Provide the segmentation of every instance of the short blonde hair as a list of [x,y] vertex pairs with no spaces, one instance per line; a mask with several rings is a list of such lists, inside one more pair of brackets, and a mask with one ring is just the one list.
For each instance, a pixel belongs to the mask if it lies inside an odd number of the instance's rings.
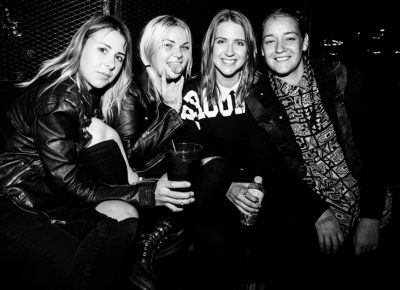
[[146,72],[148,76],[147,81],[143,89],[148,93],[148,95],[158,101],[161,101],[160,91],[161,93],[161,87],[160,78],[153,68],[153,60],[159,49],[165,36],[172,28],[179,27],[183,28],[186,31],[190,48],[190,55],[187,66],[185,70],[185,77],[190,79],[193,62],[192,53],[192,37],[190,28],[184,21],[176,17],[168,15],[162,15],[152,19],[152,20],[147,23],[142,32],[139,44],[139,49],[141,60],[146,68]]

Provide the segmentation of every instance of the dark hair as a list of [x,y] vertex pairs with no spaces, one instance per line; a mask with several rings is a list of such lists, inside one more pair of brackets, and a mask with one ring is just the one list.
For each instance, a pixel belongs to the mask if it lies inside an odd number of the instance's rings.
[[287,17],[291,18],[297,22],[298,23],[300,32],[303,37],[307,34],[308,34],[308,28],[309,28],[307,20],[304,14],[299,10],[292,8],[282,7],[280,8],[276,8],[274,9],[267,15],[262,23],[262,29],[267,21],[272,18],[283,17]]

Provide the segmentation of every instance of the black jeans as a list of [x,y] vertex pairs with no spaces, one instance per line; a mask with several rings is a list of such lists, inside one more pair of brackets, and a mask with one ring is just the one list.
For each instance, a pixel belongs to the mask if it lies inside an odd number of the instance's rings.
[[217,158],[210,161],[201,168],[201,179],[199,192],[196,197],[194,223],[194,256],[193,269],[194,278],[193,289],[230,289],[239,283],[243,260],[241,241],[239,217],[239,212],[225,196],[232,179],[232,172],[230,164],[226,159]]
[[[8,199],[0,198],[0,289],[14,289],[25,288],[41,290],[55,289],[59,290],[86,289],[100,290],[113,289],[128,289],[128,279],[134,260],[134,243],[137,225],[137,218],[129,218],[119,222],[100,213],[95,210],[95,205],[57,207],[42,213],[37,213],[21,209]],[[104,142],[91,148],[87,155],[92,157],[87,160],[86,168],[90,173],[95,168],[103,168],[115,175],[108,174],[109,179],[111,175],[119,179],[114,183],[124,183],[128,181],[120,180],[121,176],[126,179],[126,167],[118,147],[115,142]],[[99,166],[98,162],[102,163],[103,167]],[[110,178],[108,182],[116,181]],[[101,154],[95,154],[100,150]]]
[[52,224],[47,216],[23,211],[8,200],[1,199],[0,204],[0,281],[1,289],[14,289],[18,286],[33,289],[114,289],[115,285],[122,284],[119,289],[123,289],[133,258],[133,248],[137,219],[131,218],[118,222],[99,213],[92,207],[77,209],[71,211],[61,210],[61,214],[52,217],[63,220],[66,224]]
[[268,289],[299,289],[298,285],[306,285],[315,268],[321,266],[316,264],[308,265],[308,259],[314,255],[313,261],[319,258],[318,240],[313,224],[308,222],[304,217],[304,213],[296,209],[296,204],[284,198],[287,194],[286,187],[281,190],[267,188],[262,207],[255,225],[251,227],[242,226],[239,221],[240,217],[239,210],[227,199],[226,194],[232,181],[237,179],[236,173],[227,159],[218,158],[210,161],[202,169],[202,177],[195,218],[195,239],[194,244],[195,260],[194,264],[196,281],[193,289],[238,289],[244,284],[254,282],[266,284]]

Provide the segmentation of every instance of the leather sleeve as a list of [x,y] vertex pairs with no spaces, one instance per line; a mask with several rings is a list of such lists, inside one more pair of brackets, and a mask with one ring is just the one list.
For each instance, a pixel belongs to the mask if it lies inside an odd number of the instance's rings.
[[145,100],[139,95],[131,95],[126,101],[118,118],[115,127],[121,138],[130,164],[134,169],[140,169],[150,160],[162,151],[163,146],[169,141],[172,135],[183,123],[177,112],[163,103],[162,102],[155,104],[154,112],[148,112],[151,108],[151,104]]
[[[156,180],[146,180],[133,185],[119,186],[111,186],[104,184],[93,182],[83,177],[79,170],[79,165],[78,152],[76,144],[78,139],[80,126],[79,115],[81,108],[72,102],[65,99],[49,104],[47,108],[37,115],[33,126],[34,138],[47,180],[55,193],[60,199],[88,203],[96,203],[110,199],[120,199],[134,204],[140,207],[155,206],[154,193]],[[55,96],[61,99],[62,96]]]

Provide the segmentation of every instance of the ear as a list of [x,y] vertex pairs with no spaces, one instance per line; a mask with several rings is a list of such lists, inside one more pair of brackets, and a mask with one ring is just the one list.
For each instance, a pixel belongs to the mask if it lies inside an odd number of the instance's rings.
[[307,32],[304,37],[302,48],[302,49],[304,52],[307,51],[307,50],[309,46],[309,37]]
[[264,58],[265,57],[263,47],[261,45],[261,54]]

